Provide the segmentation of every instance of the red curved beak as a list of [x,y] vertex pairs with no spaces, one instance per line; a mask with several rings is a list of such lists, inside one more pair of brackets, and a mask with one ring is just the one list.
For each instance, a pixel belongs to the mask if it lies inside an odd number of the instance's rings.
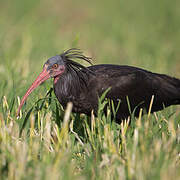
[[19,116],[20,112],[21,109],[23,105],[27,98],[35,88],[36,88],[42,83],[51,77],[49,73],[49,71],[47,71],[47,67],[45,66],[43,69],[43,70],[36,79],[31,86],[27,91],[22,99],[20,104],[18,108],[17,114],[17,118]]

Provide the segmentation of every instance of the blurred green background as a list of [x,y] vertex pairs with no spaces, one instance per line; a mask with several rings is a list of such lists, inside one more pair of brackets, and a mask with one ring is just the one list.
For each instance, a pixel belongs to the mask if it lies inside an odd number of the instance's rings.
[[[132,1],[128,0],[116,0],[92,1],[76,0],[62,1],[54,0],[50,1],[46,0],[33,0],[29,1],[19,0],[1,0],[0,3],[0,91],[0,97],[5,95],[10,99],[13,97],[22,96],[29,85],[41,70],[46,59],[72,47],[77,47],[83,50],[85,54],[93,58],[94,64],[103,63],[111,63],[131,65],[162,73],[166,73],[170,75],[180,77],[180,21],[180,0],[171,1],[167,0],[136,0]],[[38,94],[38,89],[31,98]],[[46,86],[40,91],[46,90]]]

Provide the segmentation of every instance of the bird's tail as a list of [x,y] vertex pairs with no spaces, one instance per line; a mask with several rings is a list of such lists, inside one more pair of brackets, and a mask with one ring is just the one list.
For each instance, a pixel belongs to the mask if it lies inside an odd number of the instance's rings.
[[179,79],[172,77],[171,77],[167,75],[160,75],[160,77],[162,80],[162,94],[163,94],[169,99],[173,102],[170,103],[175,104],[180,104],[180,79]]

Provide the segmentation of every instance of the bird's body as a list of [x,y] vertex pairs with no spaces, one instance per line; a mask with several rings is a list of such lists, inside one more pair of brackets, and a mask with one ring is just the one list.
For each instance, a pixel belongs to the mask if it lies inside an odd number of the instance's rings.
[[85,83],[81,82],[81,86],[75,81],[79,81],[78,75],[72,74],[68,71],[63,74],[54,85],[55,94],[61,104],[65,107],[68,102],[73,102],[73,112],[84,113],[90,115],[93,109],[96,115],[98,108],[98,99],[106,89],[110,88],[109,92],[107,93],[106,97],[113,100],[115,106],[117,106],[120,100],[120,105],[116,117],[116,121],[119,122],[123,119],[127,118],[131,114],[127,102],[127,96],[129,101],[132,112],[136,107],[135,114],[138,117],[140,108],[144,108],[148,111],[151,100],[154,94],[154,99],[152,108],[151,112],[158,111],[170,105],[176,104],[180,104],[180,80],[164,75],[150,72],[136,67],[115,65],[101,64],[103,65],[95,65],[87,68],[94,73],[85,72],[81,72],[87,74],[83,76]]
[[[180,104],[180,80],[166,75],[154,73],[143,69],[129,66],[111,65],[110,64],[94,65],[86,67],[72,60],[81,59],[89,62],[89,59],[76,50],[72,49],[60,55],[55,56],[49,59],[45,64],[42,72],[35,81],[24,96],[18,111],[18,114],[24,102],[28,96],[37,86],[50,77],[54,77],[54,91],[57,98],[64,108],[65,108],[68,102],[73,102],[73,111],[79,113],[83,113],[90,115],[92,110],[97,114],[98,106],[98,98],[109,88],[110,88],[106,95],[107,98],[113,100],[114,105],[116,106],[120,103],[116,116],[116,121],[119,122],[130,115],[130,109],[137,116],[139,115],[139,110],[142,108],[148,110],[153,95],[154,97],[151,112],[162,110],[163,108],[171,105]],[[127,100],[129,101],[130,108],[129,110]]]

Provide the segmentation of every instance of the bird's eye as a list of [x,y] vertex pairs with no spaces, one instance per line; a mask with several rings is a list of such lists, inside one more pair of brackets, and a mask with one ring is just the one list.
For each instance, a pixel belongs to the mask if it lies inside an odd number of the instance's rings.
[[58,64],[53,64],[52,68],[55,69],[58,67]]

